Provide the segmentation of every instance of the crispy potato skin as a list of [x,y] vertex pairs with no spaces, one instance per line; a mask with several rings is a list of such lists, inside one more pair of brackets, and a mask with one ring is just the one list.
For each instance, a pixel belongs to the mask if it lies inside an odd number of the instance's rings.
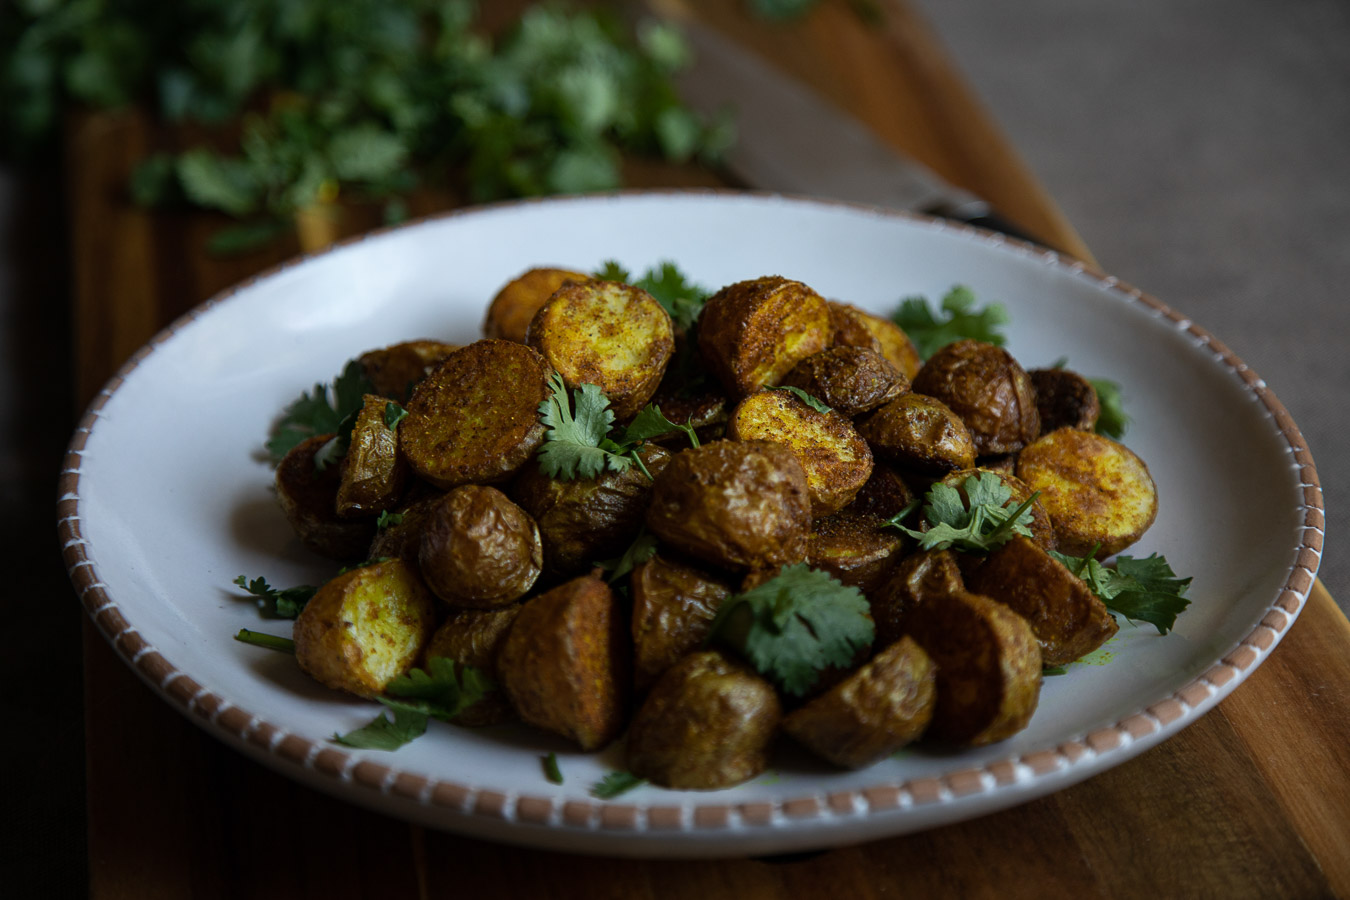
[[949,550],[929,550],[915,553],[898,560],[880,586],[868,597],[876,630],[875,645],[888,647],[906,634],[905,616],[915,606],[942,598],[965,590],[963,576],[955,553]]
[[965,580],[969,589],[1005,604],[1027,620],[1040,643],[1043,666],[1057,666],[1072,662],[1098,648],[1118,631],[1118,625],[1104,604],[1083,581],[1033,541],[1019,535],[993,553]]
[[927,360],[913,381],[913,391],[940,399],[962,419],[973,438],[977,456],[1014,452],[1037,438],[1041,430],[1035,392],[1030,377],[1007,351],[993,344],[968,339],[951,343],[940,349]]
[[801,360],[828,347],[831,336],[828,305],[822,297],[806,285],[777,275],[727,285],[707,300],[699,321],[698,335],[699,349],[708,367],[732,399],[737,400],[765,387],[774,385]]
[[558,289],[568,282],[582,283],[590,279],[586,274],[562,268],[539,267],[528,270],[506,284],[497,293],[489,305],[483,328],[484,337],[525,343],[529,323],[538,311]]
[[902,638],[823,694],[788,714],[783,720],[781,729],[816,754],[841,767],[863,769],[920,737],[932,719],[936,695],[936,668],[927,653],[910,638]]
[[871,314],[851,305],[836,301],[829,301],[830,321],[833,333],[832,344],[837,345],[865,348],[878,352],[898,370],[907,380],[912,381],[923,363],[915,346],[903,329],[890,320]]
[[678,551],[720,567],[736,571],[760,568],[773,569],[804,560],[811,521],[811,510],[806,475],[793,453],[779,444],[763,441],[732,442],[724,440],[685,450],[676,455],[655,480],[646,520],[651,531]]
[[434,628],[433,598],[414,570],[401,560],[393,559],[351,570],[325,583],[297,616],[293,632],[297,660],[301,668],[324,685],[369,698],[382,693],[390,681],[405,672],[418,660]]
[[[1010,492],[1011,496],[1005,507],[1015,509],[1030,498],[1033,493],[1032,489],[1013,474],[984,467],[978,467],[950,473],[942,478],[942,482],[958,490],[968,509],[969,505],[964,486],[966,480],[986,472],[997,474]],[[1033,540],[1047,551],[1057,549],[1057,539],[1053,520],[1039,498],[1031,505],[1032,520],[1030,526]]]
[[527,332],[526,342],[540,352],[572,388],[588,383],[598,385],[608,398],[617,421],[628,420],[644,407],[656,391],[674,351],[674,329],[668,314],[650,294],[636,287],[616,282],[591,281],[566,284],[557,290],[534,316]]
[[697,650],[707,636],[712,621],[720,605],[733,591],[728,581],[700,568],[658,553],[636,567],[630,577],[630,591],[633,606],[632,629],[634,648],[634,685],[637,692],[645,692],[663,672],[689,653]]
[[1064,426],[1092,432],[1100,415],[1100,402],[1096,390],[1088,379],[1077,373],[1066,369],[1050,368],[1033,370],[1028,373],[1035,390],[1037,407],[1040,418],[1040,434],[1046,434]]
[[[545,474],[532,462],[523,469],[511,486],[510,494],[537,522],[543,541],[545,571],[554,576],[576,575],[601,560],[621,555],[642,525],[654,483],[635,465],[622,472],[606,470],[594,479],[559,480]],[[648,446],[639,454],[654,478],[662,471],[673,455],[662,447]]]
[[525,595],[543,571],[543,547],[538,527],[530,515],[493,486],[463,485],[448,492],[430,511],[421,530],[418,559],[423,578],[436,595],[453,606],[488,609],[508,604]]
[[523,721],[574,741],[584,750],[596,750],[610,743],[622,730],[627,716],[631,679],[631,649],[627,623],[616,596],[602,580],[590,575],[571,580],[525,602],[511,627],[499,654],[498,665],[502,688]]
[[397,433],[386,426],[385,411],[389,402],[385,397],[367,394],[355,422],[348,450],[340,464],[340,481],[336,498],[336,509],[339,515],[349,517],[375,514],[393,507],[401,499],[407,479],[407,464],[399,453]]
[[785,446],[793,453],[805,472],[813,517],[827,516],[849,503],[870,477],[873,462],[870,448],[846,417],[835,411],[821,413],[788,392],[769,389],[746,396],[733,410],[728,423],[727,438],[736,441],[771,441]]
[[870,597],[886,579],[904,545],[904,535],[896,529],[882,526],[883,518],[853,511],[849,508],[836,514],[815,520],[808,542],[807,560],[812,567],[825,571],[844,584],[856,587]]
[[1030,489],[1041,491],[1041,501],[1053,522],[1059,551],[1072,556],[1087,556],[1098,545],[1096,556],[1099,560],[1127,548],[1141,538],[1157,517],[1158,500],[1156,487],[1145,463],[1128,448],[1102,435],[1064,427],[1041,438],[1023,450],[1018,459],[1017,475]]
[[962,591],[942,596],[927,597],[911,606],[905,613],[905,630],[932,658],[937,668],[937,693],[935,711],[925,735],[950,744],[978,746],[1003,740],[1027,726],[1039,700],[1042,664],[1040,645],[1026,620],[1001,603],[975,593]]
[[531,458],[545,439],[546,428],[539,422],[538,405],[549,395],[552,370],[547,361],[534,350],[524,345],[502,340],[481,340],[452,353],[418,385],[407,407],[408,415],[399,425],[399,446],[415,473],[443,490],[467,483],[489,483],[507,480]]
[[433,368],[451,353],[458,349],[457,345],[429,339],[421,339],[398,343],[384,348],[369,351],[358,357],[377,394],[395,400],[401,404],[406,402],[414,386]]
[[762,773],[767,765],[767,750],[781,719],[781,706],[773,687],[750,668],[715,651],[702,651],[685,657],[662,675],[632,718],[626,747],[628,771],[659,786],[680,789],[712,790],[739,784]]
[[881,355],[872,349],[839,345],[806,358],[793,367],[782,380],[783,385],[796,387],[815,397],[844,416],[852,418],[890,402],[909,390],[910,381]]
[[414,566],[418,566],[421,530],[429,513],[439,501],[443,493],[418,480],[402,502],[390,512],[400,517],[396,523],[377,530],[365,555],[367,559],[399,557]]
[[500,686],[498,658],[506,637],[521,607],[519,602],[494,609],[453,609],[433,634],[423,654],[424,662],[434,657],[444,657],[482,671],[497,683],[497,688],[488,692],[476,703],[461,711],[454,721],[458,724],[474,727],[514,720],[515,713]]
[[920,473],[939,475],[952,470],[974,467],[975,462],[975,445],[971,434],[958,415],[939,400],[922,394],[910,392],[859,418],[854,424],[876,456]]
[[344,560],[361,559],[375,532],[374,519],[346,519],[337,514],[337,497],[340,484],[339,468],[331,465],[321,472],[315,468],[314,455],[335,435],[325,434],[311,437],[292,448],[277,467],[275,477],[278,500],[285,516],[302,543],[313,552],[331,559]]

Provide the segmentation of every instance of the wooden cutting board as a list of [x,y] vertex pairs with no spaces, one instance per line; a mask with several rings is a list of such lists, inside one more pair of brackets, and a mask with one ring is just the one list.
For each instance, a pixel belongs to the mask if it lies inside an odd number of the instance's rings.
[[[1134,760],[1057,794],[973,821],[799,859],[653,862],[574,856],[503,846],[428,830],[371,813],[299,785],[246,759],[200,730],[141,683],[92,624],[84,628],[91,895],[101,898],[416,896],[730,898],[933,896],[1048,897],[1350,897],[1350,626],[1319,582],[1278,648],[1230,698],[1191,727]],[[710,22],[867,120],[885,139],[993,204],[1032,233],[1087,260],[1089,252],[966,86],[932,32],[904,2],[888,2],[881,27],[862,26],[845,2],[826,2],[804,23],[770,27],[746,17],[739,4],[704,0],[692,4]],[[77,116],[69,128],[67,159],[75,282],[76,403],[82,408],[123,361],[162,326],[200,301],[301,251],[296,239],[245,257],[213,258],[203,252],[204,239],[224,221],[206,214],[146,214],[125,199],[126,174],[149,149],[175,146],[176,137],[135,114]],[[652,187],[719,184],[717,176],[699,169],[634,163],[630,183]],[[349,234],[370,224],[355,210],[337,228]],[[453,198],[423,197],[416,214],[444,208]]]

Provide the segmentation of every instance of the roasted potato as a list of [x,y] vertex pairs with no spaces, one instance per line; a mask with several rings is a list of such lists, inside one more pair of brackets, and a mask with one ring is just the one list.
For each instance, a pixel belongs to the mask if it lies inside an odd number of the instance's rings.
[[569,387],[595,383],[607,395],[617,421],[630,419],[648,403],[660,383],[674,350],[674,328],[664,308],[648,292],[619,282],[589,281],[564,285],[539,309],[529,326],[526,340],[560,373]]
[[916,494],[901,475],[891,466],[882,462],[874,462],[872,473],[851,504],[841,512],[869,515],[885,520],[893,517],[912,504]]
[[819,412],[787,391],[768,389],[751,394],[739,402],[730,415],[726,438],[736,441],[769,441],[783,445],[793,453],[805,472],[813,517],[827,516],[849,503],[870,477],[872,466],[872,454],[867,444],[846,417],[835,411]]
[[804,560],[811,521],[811,509],[806,475],[793,453],[782,445],[764,441],[733,442],[724,440],[681,451],[655,479],[646,519],[648,528],[674,549],[715,566],[736,570],[779,567]]
[[362,558],[375,533],[375,521],[369,518],[347,519],[337,514],[337,497],[340,484],[339,467],[331,465],[320,470],[316,467],[315,454],[336,435],[324,434],[306,439],[288,452],[276,469],[274,481],[280,506],[290,525],[305,546],[319,555],[338,560],[354,560]]
[[972,467],[975,462],[975,446],[971,434],[961,419],[941,401],[926,395],[910,392],[859,418],[854,424],[876,456],[919,473],[939,475],[952,470]]
[[561,268],[537,267],[526,271],[503,286],[490,302],[483,327],[483,337],[507,340],[524,343],[529,325],[535,314],[559,288],[570,282],[582,283],[590,279],[586,274]]
[[523,604],[517,603],[493,609],[454,609],[434,632],[424,652],[424,660],[439,657],[448,658],[461,665],[472,666],[489,676],[497,686],[461,712],[453,719],[458,725],[477,726],[501,723],[515,718],[515,713],[500,686],[501,679],[498,658],[506,637]]
[[735,785],[761,774],[767,766],[767,750],[781,719],[781,707],[774,688],[750,668],[715,651],[703,651],[689,655],[664,672],[636,712],[629,728],[626,746],[627,769],[637,776],[667,788],[711,790]]
[[966,578],[967,588],[1005,604],[1028,621],[1040,644],[1043,666],[1067,665],[1096,649],[1117,632],[1118,625],[1103,603],[1084,582],[1034,541],[1019,535],[991,554],[982,565]]
[[845,585],[855,586],[869,597],[885,580],[903,548],[905,536],[899,530],[883,526],[884,519],[877,516],[845,510],[827,517],[816,519],[808,539],[807,560],[812,567],[827,572]]
[[494,487],[482,485],[462,485],[447,492],[429,512],[421,531],[418,560],[421,573],[430,590],[452,606],[487,609],[507,605],[526,594],[543,571],[543,547],[539,529],[531,516]]
[[942,598],[965,590],[963,577],[955,552],[948,550],[929,550],[914,553],[897,561],[884,580],[868,597],[875,628],[875,645],[885,647],[897,641],[906,634],[905,617],[910,610],[921,603],[938,601]]
[[420,481],[415,481],[401,503],[390,511],[390,517],[383,527],[378,527],[365,555],[367,559],[399,557],[417,568],[420,549],[421,530],[429,513],[439,501],[444,493]]
[[359,359],[377,394],[403,404],[411,394],[413,387],[441,361],[459,346],[429,339],[421,339],[398,343],[384,348],[369,351],[361,355]]
[[839,345],[832,347],[804,359],[785,375],[780,384],[799,388],[846,417],[853,418],[887,403],[909,390],[909,380],[881,355],[871,349]]
[[[1033,491],[1023,482],[1014,475],[981,467],[950,473],[942,478],[942,482],[954,488],[960,493],[968,509],[969,504],[964,487],[966,480],[986,472],[994,472],[1009,490],[1011,497],[1004,507],[1013,510],[1032,497]],[[1055,528],[1052,518],[1039,498],[1031,505],[1032,520],[1029,527],[1034,541],[1046,550],[1057,550],[1057,541]]]
[[659,552],[634,568],[630,578],[630,592],[632,599],[632,629],[634,648],[634,686],[639,693],[645,692],[662,673],[684,656],[700,647],[708,634],[711,623],[720,605],[732,592],[732,587],[726,580],[712,573]]
[[545,438],[546,428],[539,422],[538,405],[550,395],[551,366],[533,348],[503,340],[481,340],[452,353],[418,385],[408,405],[408,414],[398,426],[400,449],[418,475],[444,490],[465,483],[491,483],[507,480],[532,457]]
[[936,693],[936,668],[927,653],[910,638],[903,638],[875,655],[872,659],[821,695],[785,716],[781,729],[819,756],[842,767],[860,768],[873,764],[921,736],[933,715]]
[[962,419],[973,438],[977,456],[1014,452],[1037,438],[1041,430],[1035,392],[1029,375],[1006,350],[990,343],[967,339],[954,342],[941,348],[928,359],[913,380],[912,391],[939,399]]
[[922,365],[922,361],[915,346],[903,329],[890,320],[877,316],[845,303],[832,300],[829,304],[832,333],[832,344],[870,349],[879,353],[897,369],[907,380],[912,381]]
[[589,574],[567,582],[527,601],[516,616],[499,654],[498,665],[502,688],[523,721],[574,741],[584,750],[597,750],[617,738],[627,719],[631,680],[631,649],[627,622],[616,596],[605,582]]
[[306,604],[294,623],[295,654],[301,668],[324,685],[370,698],[383,692],[390,681],[407,671],[419,658],[434,629],[433,598],[414,569],[401,560],[393,559],[350,570],[325,583]]
[[[525,467],[511,486],[510,495],[535,519],[543,539],[545,571],[554,576],[568,576],[580,573],[599,561],[621,554],[643,523],[654,482],[635,465],[622,472],[606,470],[594,479],[578,478],[566,481],[545,475],[535,463]],[[638,454],[653,477],[660,473],[672,457],[670,452],[658,446],[647,446]]]
[[1071,428],[1061,428],[1039,439],[1020,452],[1016,474],[1030,490],[1042,492],[1040,500],[1053,522],[1059,551],[1071,556],[1085,556],[1094,552],[1099,560],[1123,550],[1137,541],[1155,521],[1158,508],[1157,488],[1144,462],[1128,448],[1104,436]]
[[807,285],[778,276],[769,276],[726,286],[708,299],[698,323],[698,347],[708,368],[734,401],[765,387],[776,385],[799,361],[828,347],[831,336],[828,307],[825,300]]
[[398,451],[397,431],[388,426],[389,418],[386,412],[391,403],[386,397],[367,394],[355,420],[348,448],[340,463],[336,507],[338,514],[345,517],[373,515],[396,506],[403,495],[407,479],[407,464]]
[[1075,372],[1061,368],[1034,369],[1028,373],[1035,390],[1037,408],[1040,419],[1040,433],[1045,434],[1063,427],[1069,427],[1087,431],[1093,431],[1101,412],[1100,401],[1094,386],[1087,378]]

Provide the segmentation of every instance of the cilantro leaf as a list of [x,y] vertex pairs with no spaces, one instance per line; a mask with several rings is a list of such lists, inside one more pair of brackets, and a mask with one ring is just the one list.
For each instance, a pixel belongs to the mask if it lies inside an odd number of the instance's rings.
[[640,529],[638,535],[621,556],[616,558],[602,561],[596,564],[609,573],[608,583],[613,584],[629,573],[638,565],[648,560],[658,551],[658,539],[644,528]]
[[625,428],[618,443],[626,447],[633,447],[647,441],[674,431],[681,431],[686,434],[692,447],[698,448],[700,444],[696,433],[692,426],[673,423],[665,417],[658,406],[648,403]]
[[926,531],[911,529],[900,523],[912,510],[907,508],[887,522],[918,540],[923,550],[952,548],[968,552],[987,552],[1000,546],[1016,535],[1031,536],[1030,525],[1033,519],[1031,508],[1038,496],[1039,491],[1014,509],[1007,508],[1012,498],[1011,490],[996,472],[982,472],[970,476],[963,482],[964,500],[958,489],[942,482],[935,482],[925,496],[924,515],[929,526]]
[[546,779],[551,783],[560,785],[564,783],[564,779],[559,766],[556,754],[555,752],[551,752],[541,758],[541,761]]
[[608,260],[593,274],[596,279],[622,282],[639,288],[652,295],[671,317],[678,329],[689,330],[697,320],[710,294],[708,290],[690,281],[673,261],[662,261],[636,278],[616,261]]
[[814,396],[799,388],[792,386],[780,385],[778,386],[772,386],[771,389],[789,392],[810,407],[820,413],[830,413],[832,409]]
[[941,300],[941,311],[946,315],[941,317],[931,309],[926,298],[919,296],[905,297],[891,318],[913,341],[921,358],[926,360],[942,347],[957,340],[970,338],[1001,346],[1007,341],[999,328],[1010,320],[1002,305],[991,304],[980,310],[974,309],[975,296],[968,287],[958,285],[952,288]]
[[305,585],[279,590],[272,588],[265,578],[260,576],[250,581],[244,575],[240,575],[232,582],[258,598],[257,605],[264,617],[294,619],[298,616],[300,612],[317,591],[317,587]]
[[619,770],[609,773],[592,787],[590,794],[598,799],[611,799],[621,794],[646,784],[646,780],[638,777],[627,771]]
[[608,400],[597,385],[586,384],[572,391],[576,409],[574,413],[561,375],[554,373],[551,382],[551,395],[539,404],[540,420],[547,428],[545,441],[538,452],[539,466],[545,475],[563,480],[577,478],[596,478],[608,467],[615,471],[625,471],[631,464],[631,460],[613,451],[614,445],[607,436],[614,419]]
[[333,741],[353,748],[392,751],[410,742],[425,733],[428,722],[428,715],[406,709],[394,708],[392,721],[382,712],[368,724],[345,734],[334,734]]
[[597,280],[630,283],[631,274],[615,260],[607,260],[602,263],[601,268],[592,273]]
[[389,400],[386,404],[383,416],[385,427],[391,431],[396,430],[399,423],[408,415],[408,411],[399,404]]
[[339,433],[349,416],[354,423],[354,416],[364,404],[364,394],[376,392],[362,365],[358,360],[349,360],[331,387],[321,383],[316,384],[312,393],[306,392],[288,406],[274,427],[265,447],[274,461],[279,461],[294,447],[305,440],[318,434]]
[[1100,407],[1100,413],[1094,430],[1099,434],[1118,440],[1123,437],[1128,427],[1130,420],[1124,409],[1123,395],[1120,387],[1116,382],[1105,379],[1088,378],[1097,394]]
[[1091,556],[1074,557],[1052,551],[1051,555],[1080,577],[1111,611],[1133,621],[1142,621],[1154,625],[1161,635],[1169,633],[1175,625],[1175,620],[1191,603],[1185,596],[1192,579],[1178,577],[1164,558],[1156,554],[1140,559],[1125,555],[1118,556],[1113,566],[1104,565]]
[[387,510],[382,510],[376,521],[376,527],[378,531],[383,531],[391,527],[399,525],[403,522],[405,513],[392,513]]
[[710,628],[710,639],[727,644],[743,655],[759,672],[788,693],[801,697],[812,687],[825,667],[850,665],[859,650],[873,642],[874,628],[867,600],[857,588],[845,586],[826,573],[802,564],[784,567],[777,576],[722,603]]
[[395,710],[411,711],[444,721],[450,721],[497,688],[492,680],[480,670],[472,666],[458,664],[448,657],[430,657],[426,669],[414,668],[392,680],[386,687],[386,697],[380,700]]

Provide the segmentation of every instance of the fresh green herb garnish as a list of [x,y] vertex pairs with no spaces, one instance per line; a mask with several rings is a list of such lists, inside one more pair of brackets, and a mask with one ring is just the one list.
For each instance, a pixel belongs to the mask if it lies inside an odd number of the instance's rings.
[[392,721],[382,712],[367,725],[346,734],[333,736],[336,742],[363,749],[395,750],[425,733],[430,718],[449,722],[496,687],[490,679],[475,667],[459,665],[447,657],[431,657],[425,670],[415,668],[391,681],[386,688],[386,696],[376,698],[394,714]]
[[295,645],[293,639],[242,629],[235,636],[235,640],[248,644],[291,654],[295,654]]
[[266,447],[273,460],[279,462],[294,446],[315,435],[330,433],[338,434],[345,428],[350,436],[349,421],[353,423],[364,402],[364,394],[374,393],[374,386],[366,375],[364,368],[357,360],[350,360],[333,382],[331,389],[328,385],[317,383],[312,394],[307,392],[287,407],[281,418],[274,426]]
[[920,296],[906,297],[891,318],[913,341],[921,358],[925,361],[945,345],[961,339],[974,339],[1001,346],[1007,341],[999,328],[1010,320],[1002,305],[992,303],[980,311],[974,308],[976,298],[968,287],[958,285],[952,288],[941,300],[941,311],[946,315],[941,317],[931,309],[926,298]]
[[706,289],[691,282],[675,263],[663,260],[656,267],[646,270],[642,276],[634,279],[630,273],[614,260],[607,260],[595,274],[598,279],[625,283],[640,288],[652,295],[671,317],[676,327],[686,330],[692,327],[697,320],[710,294]]
[[861,648],[869,646],[875,634],[867,600],[857,588],[845,586],[826,573],[801,564],[784,567],[777,576],[724,602],[711,624],[709,640],[727,644],[744,656],[758,671],[788,693],[801,697],[814,685],[821,671],[830,666],[848,666]]
[[1124,409],[1123,395],[1120,387],[1116,382],[1105,379],[1088,378],[1098,396],[1100,411],[1094,430],[1099,434],[1118,440],[1123,437],[1128,427],[1130,420]]
[[1046,667],[1042,669],[1042,676],[1045,677],[1058,676],[1067,674],[1067,668],[1062,665],[1056,666]]
[[345,734],[334,734],[332,739],[336,742],[353,748],[390,751],[396,750],[425,733],[428,725],[428,717],[424,714],[407,709],[393,708],[393,720],[389,719],[383,711],[368,724]]
[[692,447],[699,447],[700,443],[694,428],[688,425],[675,424],[665,417],[657,405],[648,404],[636,415],[631,423],[625,427],[618,443],[622,446],[632,448],[640,446],[644,442],[675,431],[684,432]]
[[608,774],[593,786],[590,793],[594,797],[601,799],[611,799],[624,793],[646,784],[646,780],[638,777],[627,771],[619,770]]
[[969,477],[961,484],[966,496],[963,500],[960,490],[941,482],[934,483],[925,496],[924,514],[929,526],[927,531],[913,530],[900,523],[914,509],[911,505],[889,520],[888,524],[898,528],[917,539],[923,550],[952,548],[969,552],[987,552],[1000,546],[1016,535],[1031,536],[1030,525],[1033,519],[1031,508],[1040,493],[1034,494],[1014,509],[1007,508],[1012,498],[1012,491],[998,474],[991,472],[983,472]]
[[380,513],[376,521],[376,526],[378,531],[383,531],[391,527],[399,525],[403,522],[405,513],[393,513],[383,509]]
[[560,785],[564,783],[564,779],[559,766],[556,753],[552,752],[541,758],[542,765],[546,779],[551,783]]
[[264,617],[273,618],[295,619],[308,601],[317,593],[318,587],[306,585],[279,590],[272,588],[265,578],[260,576],[250,581],[241,574],[232,582],[257,598],[258,607]]
[[1178,577],[1164,558],[1155,553],[1141,559],[1125,555],[1118,556],[1113,565],[1103,565],[1092,556],[1074,557],[1051,551],[1052,555],[1084,581],[1112,612],[1117,613],[1132,621],[1142,621],[1154,625],[1161,635],[1169,633],[1174,626],[1177,616],[1189,606],[1190,600],[1184,597],[1192,579]]
[[391,431],[395,431],[400,423],[408,414],[407,410],[397,403],[392,401],[387,401],[384,412],[384,421],[385,427]]
[[607,582],[613,584],[631,572],[638,565],[648,560],[658,551],[658,538],[642,527],[634,540],[620,557],[599,562],[596,564],[609,573]]
[[832,411],[832,408],[804,390],[793,386],[780,385],[778,386],[772,386],[771,389],[789,392],[814,410],[821,413],[828,413]]

